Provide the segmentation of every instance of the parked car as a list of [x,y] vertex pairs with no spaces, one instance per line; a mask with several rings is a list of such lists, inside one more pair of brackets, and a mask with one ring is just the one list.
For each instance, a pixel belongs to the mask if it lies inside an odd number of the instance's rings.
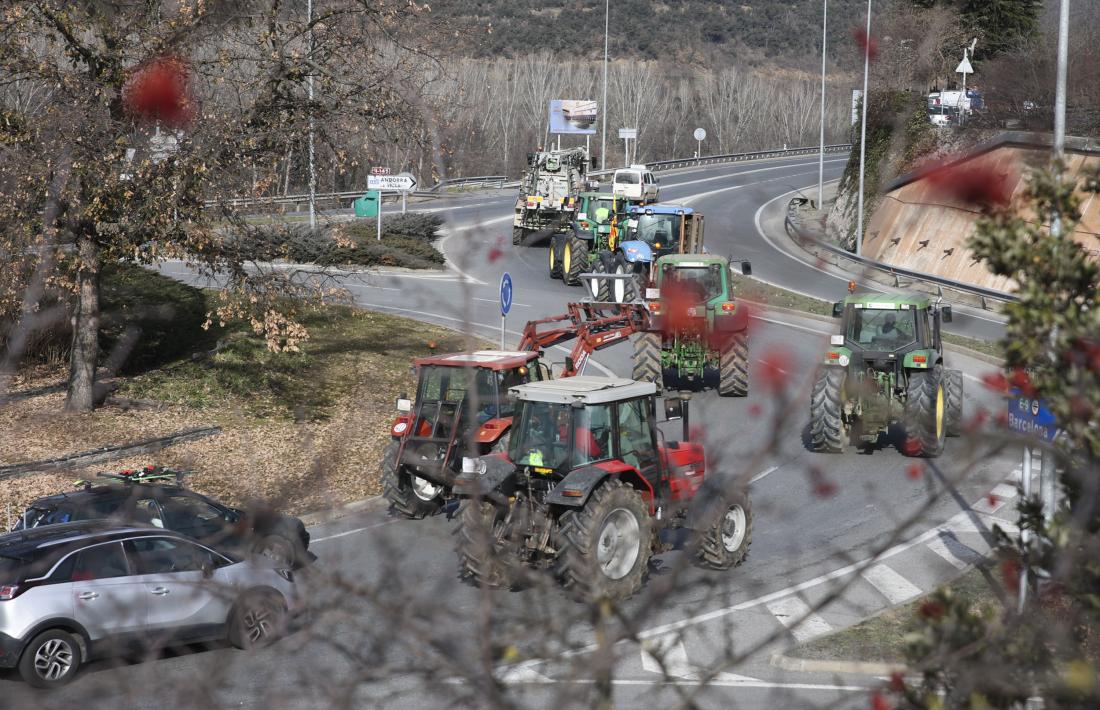
[[644,165],[631,165],[630,167],[616,170],[612,180],[612,193],[645,203],[658,201],[659,192],[658,182],[651,171]]
[[173,531],[112,525],[102,520],[37,527],[0,536],[0,668],[16,668],[24,680],[37,688],[53,688],[71,681],[82,664],[94,657],[223,639],[244,650],[274,641],[300,603],[292,570],[273,568],[268,560],[244,560],[215,550]]
[[267,556],[277,565],[298,568],[317,559],[308,551],[310,536],[300,519],[266,509],[245,511],[227,506],[181,486],[182,472],[156,467],[148,467],[139,471],[124,471],[119,474],[99,474],[109,481],[98,485],[83,480],[78,490],[44,497],[33,501],[14,526],[12,531],[53,524],[96,519],[111,519],[121,523],[139,523],[183,533],[204,543],[240,556],[256,553]]

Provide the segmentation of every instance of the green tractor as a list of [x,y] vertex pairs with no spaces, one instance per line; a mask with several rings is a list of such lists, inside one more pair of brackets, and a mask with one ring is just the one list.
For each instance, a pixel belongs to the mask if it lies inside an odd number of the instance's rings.
[[[601,252],[609,249],[616,240],[626,216],[626,211],[633,203],[625,198],[610,193],[584,192],[579,195],[574,218],[568,231],[552,235],[549,253],[549,274],[551,278],[562,279],[569,285],[580,285],[581,274],[598,269],[597,261]],[[592,296],[598,300],[609,300],[599,298],[594,291]]]
[[962,372],[944,368],[940,322],[952,322],[951,306],[940,306],[924,295],[849,295],[844,301],[834,304],[833,317],[842,318],[843,333],[833,336],[811,394],[810,436],[813,450],[825,452],[842,452],[853,438],[870,445],[895,422],[903,426],[906,438],[903,448],[905,455],[935,457],[942,453],[946,436],[958,436],[961,431],[963,388]]
[[[634,338],[633,379],[653,382],[670,389],[709,387],[717,389],[721,396],[747,396],[749,387],[748,372],[748,312],[732,295],[733,272],[727,257],[705,254],[666,254],[656,261],[653,287],[645,288],[646,304],[650,312],[650,330]],[[751,275],[751,263],[743,260],[740,272],[744,275]]]

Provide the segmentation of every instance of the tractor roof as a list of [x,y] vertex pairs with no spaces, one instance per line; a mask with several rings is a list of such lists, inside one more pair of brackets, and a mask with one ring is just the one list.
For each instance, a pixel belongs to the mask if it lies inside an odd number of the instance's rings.
[[931,299],[928,295],[895,293],[893,294],[853,294],[846,297],[844,302],[861,306],[865,308],[896,308],[902,305],[918,308],[929,308],[931,304]]
[[670,215],[677,215],[681,214],[688,215],[693,214],[693,208],[681,205],[673,204],[654,204],[643,206],[633,206],[629,209],[631,213]]
[[467,367],[482,368],[494,370],[508,370],[528,363],[538,357],[538,351],[515,351],[481,350],[480,351],[451,353],[415,359],[415,366],[430,365],[453,367]]
[[672,263],[679,267],[705,267],[714,264],[718,264],[728,266],[729,261],[727,257],[721,255],[711,254],[667,254],[658,258],[658,265],[662,265],[668,263]]
[[619,401],[645,396],[650,396],[656,394],[656,385],[651,382],[637,382],[629,379],[614,377],[577,376],[567,378],[534,382],[511,388],[509,392],[521,400],[568,404],[578,401],[587,404],[596,404]]
[[580,198],[590,199],[613,200],[618,199],[623,202],[625,198],[618,197],[610,192],[603,192],[588,191],[579,193]]

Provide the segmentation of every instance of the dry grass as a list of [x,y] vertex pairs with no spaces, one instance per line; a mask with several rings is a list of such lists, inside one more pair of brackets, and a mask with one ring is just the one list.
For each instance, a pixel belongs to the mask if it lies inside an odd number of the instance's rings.
[[[0,405],[0,465],[58,457],[108,445],[165,435],[191,426],[221,425],[224,433],[207,439],[181,444],[143,458],[125,459],[90,470],[43,473],[0,482],[0,516],[17,513],[34,497],[69,489],[77,478],[94,476],[94,470],[116,470],[158,464],[195,470],[187,485],[229,503],[241,503],[255,497],[270,500],[292,513],[314,510],[380,493],[378,463],[394,413],[393,402],[398,393],[415,390],[410,365],[412,358],[429,353],[427,342],[436,341],[441,350],[462,350],[465,338],[452,331],[387,315],[343,308],[330,308],[307,315],[312,337],[298,355],[266,352],[261,341],[240,329],[230,333],[227,347],[201,361],[184,360],[122,381],[119,395],[167,403],[158,411],[125,411],[109,405],[87,415],[63,412],[64,393],[45,394]],[[38,368],[23,373],[13,389],[23,391],[63,380],[63,368]]]

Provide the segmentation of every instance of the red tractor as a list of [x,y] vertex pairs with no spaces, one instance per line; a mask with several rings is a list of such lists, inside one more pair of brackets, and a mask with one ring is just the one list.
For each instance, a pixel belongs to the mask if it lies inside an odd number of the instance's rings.
[[646,329],[648,313],[641,304],[612,304],[572,303],[565,314],[527,322],[518,351],[483,351],[444,354],[415,360],[419,378],[415,402],[403,396],[396,401],[400,414],[392,424],[391,440],[382,458],[382,479],[384,494],[396,511],[413,519],[436,513],[450,497],[452,481],[460,469],[462,458],[506,450],[515,406],[507,392],[515,386],[551,378],[550,368],[541,360],[543,350],[570,340],[576,341],[559,377],[570,377],[582,371],[592,352],[629,339],[632,334]]
[[696,532],[691,547],[705,566],[727,570],[743,562],[751,542],[753,517],[745,486],[707,474],[703,445],[689,441],[686,399],[665,399],[666,420],[683,418],[685,442],[664,442],[656,426],[656,384],[617,378],[579,376],[565,380],[533,382],[513,388],[516,421],[507,451],[464,461],[463,471],[453,484],[461,502],[457,548],[462,573],[483,585],[509,587],[519,579],[523,567],[549,568],[582,599],[625,599],[641,588],[651,555],[666,550],[659,533],[665,528],[686,527]]

